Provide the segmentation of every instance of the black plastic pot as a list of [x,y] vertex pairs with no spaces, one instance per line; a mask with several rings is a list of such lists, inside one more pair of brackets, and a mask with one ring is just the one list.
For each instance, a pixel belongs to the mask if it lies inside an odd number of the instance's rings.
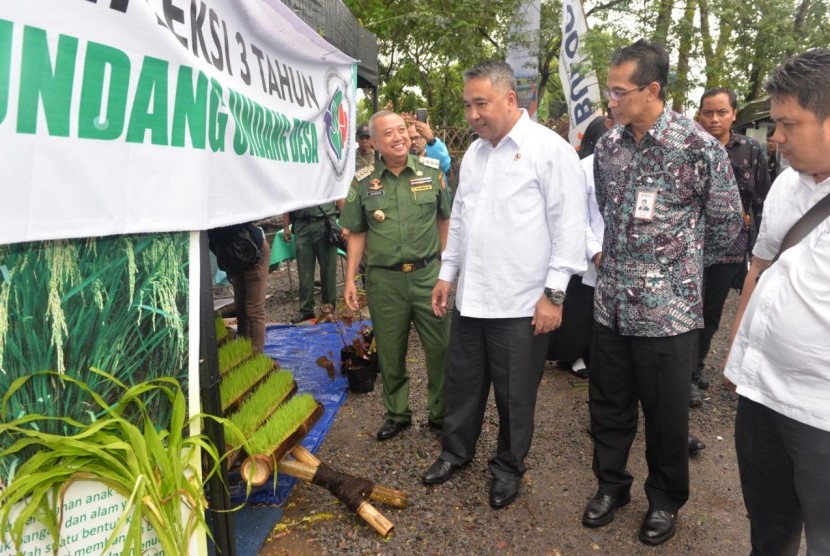
[[373,391],[378,369],[377,360],[377,355],[373,354],[367,359],[356,354],[353,346],[348,346],[341,349],[341,373],[346,375],[350,392],[355,393],[367,393]]

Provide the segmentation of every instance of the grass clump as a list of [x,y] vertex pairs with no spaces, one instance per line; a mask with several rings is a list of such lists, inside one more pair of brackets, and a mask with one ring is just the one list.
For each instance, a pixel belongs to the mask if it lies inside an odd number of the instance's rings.
[[261,353],[258,353],[253,357],[224,375],[220,384],[220,395],[223,411],[229,407],[236,401],[243,396],[267,374],[274,368],[274,363],[268,356]]
[[250,338],[238,337],[226,343],[218,349],[218,357],[220,374],[224,374],[249,357],[252,352],[252,344]]
[[283,370],[272,374],[265,380],[263,384],[250,395],[239,410],[227,418],[244,434],[242,438],[235,434],[230,426],[225,428],[226,443],[235,447],[241,445],[244,439],[251,436],[262,423],[283,403],[293,390],[295,385],[292,373],[288,371]]
[[271,454],[287,440],[314,412],[318,405],[312,396],[306,392],[293,397],[276,411],[248,440],[248,447],[250,455],[259,454],[265,455]]
[[217,317],[215,320],[215,333],[217,342],[222,342],[229,334],[229,330],[224,321],[223,317]]

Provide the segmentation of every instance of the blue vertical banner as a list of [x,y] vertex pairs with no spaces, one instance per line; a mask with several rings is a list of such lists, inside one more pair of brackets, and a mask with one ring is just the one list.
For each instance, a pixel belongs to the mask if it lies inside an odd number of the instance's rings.
[[582,38],[588,29],[584,12],[580,0],[563,0],[562,25],[562,39],[559,62],[559,71],[564,95],[567,103],[570,123],[569,132],[569,142],[577,148],[588,125],[597,113],[600,106],[600,92],[597,78],[595,73],[586,69],[583,64],[589,58],[581,49]]
[[518,94],[520,107],[527,109],[529,116],[535,121],[537,117],[538,100],[537,95],[540,22],[540,8],[541,0],[525,0],[517,5],[513,15],[509,33],[510,40],[507,50],[507,62],[513,69],[517,79]]

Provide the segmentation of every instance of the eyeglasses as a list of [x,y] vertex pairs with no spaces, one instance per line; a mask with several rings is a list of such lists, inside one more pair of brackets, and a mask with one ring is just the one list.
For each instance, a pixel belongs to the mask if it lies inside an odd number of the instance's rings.
[[420,136],[413,136],[415,137],[410,137],[412,143],[413,142],[420,142],[423,138]]
[[730,114],[730,111],[725,109],[721,109],[717,110],[703,110],[699,113],[703,116],[709,118],[713,117],[716,113],[720,118],[723,118]]
[[636,91],[640,91],[648,87],[651,84],[647,84],[633,89],[628,90],[610,89],[606,88],[604,92],[605,96],[608,100],[615,101],[619,101],[627,95]]

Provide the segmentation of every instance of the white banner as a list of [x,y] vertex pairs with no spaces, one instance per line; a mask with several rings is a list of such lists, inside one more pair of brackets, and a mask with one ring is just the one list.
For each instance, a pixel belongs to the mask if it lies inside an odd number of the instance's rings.
[[580,0],[563,0],[562,25],[562,41],[559,62],[559,72],[565,98],[567,102],[570,123],[569,134],[569,141],[574,147],[578,147],[585,130],[600,107],[600,91],[596,75],[579,66],[587,60],[587,56],[580,49],[581,38],[587,30],[587,24]]
[[330,45],[277,0],[6,0],[0,4],[0,152],[4,153],[0,209],[0,243],[143,232],[199,230],[266,217],[345,196],[354,171],[356,64]]
[[513,69],[516,77],[518,90],[519,106],[527,109],[529,115],[535,122],[537,117],[538,100],[537,95],[540,22],[540,8],[541,0],[524,0],[515,8],[509,31],[510,40],[507,50],[507,62]]

